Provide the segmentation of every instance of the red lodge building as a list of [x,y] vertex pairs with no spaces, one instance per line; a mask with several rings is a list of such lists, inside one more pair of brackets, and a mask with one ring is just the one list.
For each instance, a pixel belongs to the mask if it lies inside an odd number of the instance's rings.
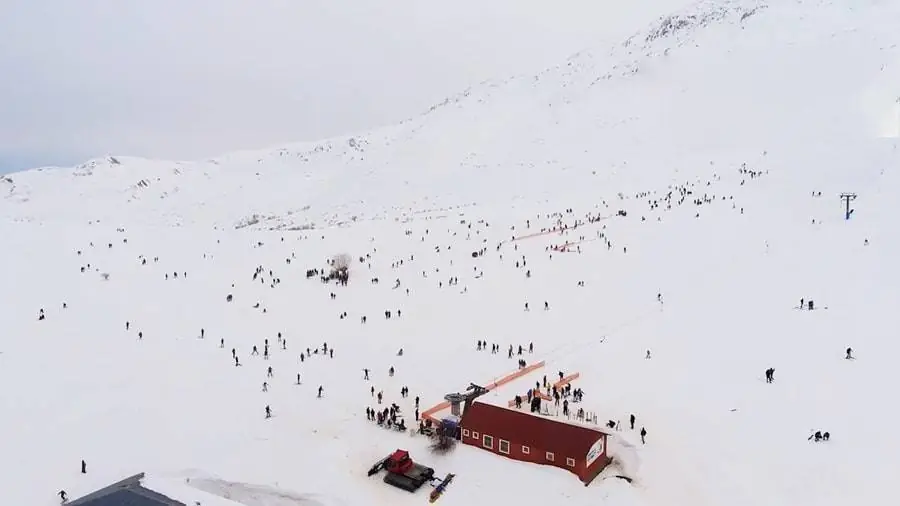
[[607,434],[595,429],[525,412],[475,401],[463,412],[460,426],[462,442],[512,459],[562,468],[576,474],[586,487],[611,461],[607,455]]

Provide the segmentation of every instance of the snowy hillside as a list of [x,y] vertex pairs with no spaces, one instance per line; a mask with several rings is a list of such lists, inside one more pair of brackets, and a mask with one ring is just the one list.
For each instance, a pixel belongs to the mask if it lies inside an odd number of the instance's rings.
[[[525,505],[807,505],[886,504],[894,497],[900,437],[888,428],[899,419],[888,388],[900,380],[896,366],[900,238],[894,231],[900,181],[897,127],[900,86],[900,6],[885,2],[709,2],[660,18],[614,48],[580,52],[559,66],[531,76],[481,84],[399,125],[344,138],[194,162],[170,162],[106,156],[73,169],[39,169],[0,178],[3,282],[0,290],[0,409],[8,471],[0,475],[0,496],[9,504],[55,504],[62,489],[73,499],[140,471],[185,504],[264,506],[414,505],[428,500],[365,476],[372,463],[398,448],[455,480],[438,502],[447,506],[513,501]],[[448,455],[433,455],[424,436],[387,430],[366,419],[366,409],[397,403],[409,424],[419,396],[422,411],[472,383],[487,384],[516,369],[516,360],[546,361],[545,374],[579,372],[584,409],[621,426],[609,431],[613,465],[587,488],[565,470],[517,462],[462,444]],[[345,253],[351,260],[349,285],[343,287],[306,274]],[[852,219],[844,220],[842,192],[855,192]],[[476,351],[479,339],[499,345],[500,354]],[[807,439],[816,431],[830,431],[831,441],[818,444]],[[531,345],[535,352],[508,357],[507,348]],[[504,403],[511,394],[499,389],[486,398]],[[799,310],[800,300],[815,300],[815,310]]]
[[356,219],[378,218],[418,209],[507,202],[511,199],[530,205],[590,184],[589,202],[599,192],[638,190],[648,183],[673,182],[685,176],[711,176],[719,167],[757,159],[766,151],[774,161],[833,142],[853,142],[897,134],[900,120],[900,50],[896,43],[897,5],[885,2],[795,2],[770,4],[745,0],[709,0],[660,18],[614,47],[582,51],[560,65],[536,74],[480,84],[397,126],[358,135],[256,152],[244,152],[192,163],[116,158],[98,159],[71,170],[41,170],[12,175],[13,183],[5,184],[5,201],[18,203],[3,213],[20,220],[59,221],[59,203],[78,197],[83,203],[64,212],[68,221],[114,220],[133,213],[150,222],[183,225],[192,223],[230,227],[256,221],[259,229],[320,226]]

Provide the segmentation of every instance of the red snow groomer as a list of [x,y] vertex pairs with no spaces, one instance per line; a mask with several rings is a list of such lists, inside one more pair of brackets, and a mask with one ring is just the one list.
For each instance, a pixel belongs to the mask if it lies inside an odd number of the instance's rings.
[[452,479],[454,475],[450,474],[443,480],[434,477],[434,469],[415,463],[411,458],[406,450],[399,449],[373,465],[368,472],[368,476],[372,476],[383,470],[387,471],[383,481],[388,484],[413,493],[420,488],[423,484],[428,483],[436,488],[432,495],[432,503],[440,495]]

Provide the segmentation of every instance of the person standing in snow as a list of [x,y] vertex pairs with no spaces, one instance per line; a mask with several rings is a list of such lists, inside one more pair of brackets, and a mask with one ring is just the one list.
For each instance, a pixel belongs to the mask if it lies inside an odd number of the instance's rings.
[[630,424],[631,430],[635,430],[634,429],[636,418],[634,414],[631,414],[630,417]]
[[854,359],[853,358],[852,355],[852,348],[850,347],[849,346],[846,350],[846,354],[845,359],[850,360]]
[[271,418],[271,409],[269,405],[266,405],[265,408],[265,418],[267,419]]
[[645,438],[647,434],[647,432],[645,428],[643,426],[640,432],[640,433],[642,444],[644,444],[646,443]]

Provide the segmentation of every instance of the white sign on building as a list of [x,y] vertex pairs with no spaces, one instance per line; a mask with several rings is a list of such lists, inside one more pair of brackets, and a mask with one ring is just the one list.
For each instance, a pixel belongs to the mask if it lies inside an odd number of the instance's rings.
[[592,446],[589,450],[586,457],[586,464],[588,467],[597,460],[600,456],[604,454],[605,446],[605,440],[606,436],[601,436]]

